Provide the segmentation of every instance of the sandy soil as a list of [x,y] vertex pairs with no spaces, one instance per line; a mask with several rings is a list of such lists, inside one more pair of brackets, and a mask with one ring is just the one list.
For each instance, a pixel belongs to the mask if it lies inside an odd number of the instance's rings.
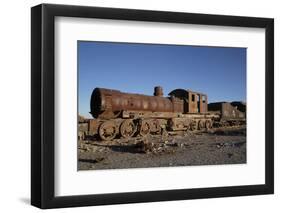
[[103,141],[91,140],[78,142],[78,170],[109,169],[134,168],[160,167],[177,166],[202,165],[233,164],[241,164],[246,163],[246,127],[223,129],[218,129],[206,132],[194,133],[180,133],[176,135],[156,136],[151,136],[144,138],[138,138],[129,140],[119,139],[112,141]]

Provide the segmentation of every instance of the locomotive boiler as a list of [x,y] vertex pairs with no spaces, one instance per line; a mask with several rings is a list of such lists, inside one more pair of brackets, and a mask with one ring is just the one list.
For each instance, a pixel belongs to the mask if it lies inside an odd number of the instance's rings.
[[122,111],[132,111],[155,112],[182,112],[181,106],[175,99],[171,99],[162,97],[163,96],[163,92],[161,87],[155,87],[154,96],[141,95],[139,94],[124,93],[117,90],[112,90],[100,88],[97,88],[92,92],[90,108],[91,106],[91,113],[94,118],[109,119],[118,117]]
[[190,90],[180,89],[176,89],[170,92],[168,97],[163,97],[163,90],[161,86],[155,87],[153,96],[138,94],[126,93],[116,90],[101,88],[95,88],[92,93],[90,103],[91,113],[94,119],[87,119],[79,122],[79,135],[86,135],[97,136],[103,140],[111,140],[117,137],[130,138],[136,136],[145,136],[149,134],[160,134],[164,131],[193,131],[197,130],[210,129],[215,125],[237,125],[245,123],[245,112],[239,110],[237,104],[240,103],[235,101],[236,105],[229,103],[222,102],[209,105],[212,111],[208,111],[208,98],[206,94],[195,92]]

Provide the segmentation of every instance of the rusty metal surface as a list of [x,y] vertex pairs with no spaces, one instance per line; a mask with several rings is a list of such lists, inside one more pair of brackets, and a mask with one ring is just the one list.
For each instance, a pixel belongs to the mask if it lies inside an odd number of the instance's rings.
[[96,119],[89,119],[88,124],[88,132],[93,135],[98,133],[98,128],[101,123],[102,122]]
[[115,118],[119,117],[122,111],[137,111],[160,112],[187,113],[207,113],[207,95],[201,93],[193,92],[189,90],[178,89],[171,92],[169,97],[163,97],[163,91],[162,87],[158,86],[154,88],[154,96],[151,96],[139,94],[126,93],[116,90],[107,89],[101,88],[95,88],[92,93],[90,106],[91,108],[91,113],[94,118],[101,118],[106,119]]
[[246,114],[245,113],[245,112],[240,111],[237,106],[233,106],[231,103],[227,102],[214,102],[216,103],[211,103],[208,105],[208,109],[211,111],[219,111],[221,114],[221,118],[224,119],[245,119]]
[[[180,112],[183,110],[179,105],[179,100],[174,100],[176,99],[171,100],[167,98],[159,96],[163,93],[159,86],[156,93],[158,96],[151,96],[138,94],[124,93],[117,90],[114,90],[99,88],[94,89],[91,98],[91,114],[96,118],[102,118],[106,119],[111,118],[118,117],[120,112],[123,110],[144,111],[159,112]],[[176,107],[174,109],[174,102]]]
[[103,122],[99,127],[98,131],[99,135],[102,140],[110,140],[114,139],[119,132],[119,130],[118,125],[114,122],[116,121],[110,120]]
[[126,119],[121,123],[120,128],[120,135],[124,138],[128,138],[133,137],[137,129],[137,127],[134,122],[133,119]]
[[206,113],[208,110],[208,99],[207,95],[202,93],[196,92],[189,90],[179,89],[175,89],[169,93],[170,96],[179,98],[180,99],[184,101],[184,106],[183,104],[184,110],[181,112],[186,113]]
[[162,97],[163,95],[163,88],[159,86],[156,86],[154,89],[154,96],[158,96]]

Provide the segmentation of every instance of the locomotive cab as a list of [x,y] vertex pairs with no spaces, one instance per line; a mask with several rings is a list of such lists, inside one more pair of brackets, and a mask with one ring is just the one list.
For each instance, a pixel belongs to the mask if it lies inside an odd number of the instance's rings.
[[207,95],[202,93],[195,92],[190,90],[178,89],[172,91],[168,94],[172,97],[176,97],[184,101],[183,102],[184,113],[207,113],[208,107]]

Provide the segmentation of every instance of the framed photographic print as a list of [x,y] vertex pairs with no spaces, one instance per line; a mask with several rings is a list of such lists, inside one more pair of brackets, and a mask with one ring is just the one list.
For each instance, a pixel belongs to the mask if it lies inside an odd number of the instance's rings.
[[146,202],[266,194],[273,194],[274,188],[274,20],[269,18],[244,17],[142,10],[119,9],[95,7],[42,4],[31,8],[31,59],[32,116],[31,165],[31,204],[40,208],[52,208],[97,205]]

